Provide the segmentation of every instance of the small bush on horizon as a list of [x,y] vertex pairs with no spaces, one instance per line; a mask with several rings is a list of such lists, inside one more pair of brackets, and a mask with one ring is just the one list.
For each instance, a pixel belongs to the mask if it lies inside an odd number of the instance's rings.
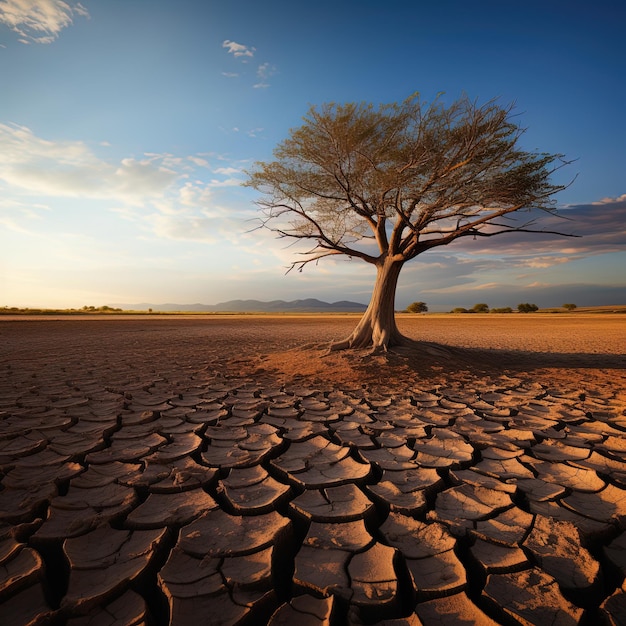
[[527,303],[520,303],[517,307],[518,311],[522,313],[536,312],[537,311],[539,307],[535,304]]
[[[115,308],[105,305],[98,307],[86,305],[82,307],[81,311],[92,312],[120,312],[123,310],[120,308]],[[73,310],[75,309],[70,309]]]
[[481,313],[487,313],[489,312],[489,308],[488,304],[484,303],[479,303],[474,305],[470,311],[470,312]]
[[493,308],[489,311],[492,313],[512,313],[513,309],[510,307],[503,307],[501,308]]
[[565,310],[571,311],[577,308],[577,305],[573,303],[567,303],[562,305],[562,308],[567,309]]
[[426,303],[420,301],[411,303],[406,309],[406,312],[411,313],[424,313],[428,311],[428,307]]

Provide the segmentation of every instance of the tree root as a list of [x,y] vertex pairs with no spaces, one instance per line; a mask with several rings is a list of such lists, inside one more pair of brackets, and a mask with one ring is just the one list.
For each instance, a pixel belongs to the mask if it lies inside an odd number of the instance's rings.
[[398,333],[393,339],[386,337],[384,341],[378,342],[374,342],[371,335],[368,340],[362,338],[357,341],[356,338],[349,337],[340,341],[332,342],[328,347],[328,353],[351,349],[356,350],[368,350],[370,355],[384,354],[396,347],[406,346],[410,343],[410,339]]

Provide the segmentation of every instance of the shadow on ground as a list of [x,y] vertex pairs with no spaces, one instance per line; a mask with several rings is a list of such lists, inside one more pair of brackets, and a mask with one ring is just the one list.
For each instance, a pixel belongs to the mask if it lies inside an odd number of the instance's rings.
[[626,355],[578,353],[553,353],[453,347],[434,343],[410,340],[405,345],[391,349],[387,352],[374,354],[366,350],[348,350],[336,352],[328,352],[328,345],[309,346],[270,353],[247,361],[232,361],[245,373],[256,377],[277,376],[280,381],[297,380],[310,383],[332,382],[338,384],[391,385],[403,381],[407,383],[432,382],[437,384],[449,379],[480,378],[492,379],[504,375],[516,377],[541,374],[562,379],[567,370],[626,370]]

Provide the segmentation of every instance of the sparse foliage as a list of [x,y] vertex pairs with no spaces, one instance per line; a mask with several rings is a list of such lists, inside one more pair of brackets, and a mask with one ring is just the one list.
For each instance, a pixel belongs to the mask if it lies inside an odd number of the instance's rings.
[[512,313],[513,309],[510,307],[503,307],[501,308],[494,308],[490,309],[491,314],[492,313]]
[[577,305],[573,303],[565,303],[567,304],[563,304],[562,307],[569,311],[572,311],[577,308]]
[[526,303],[520,303],[517,307],[518,311],[522,313],[536,312],[538,310],[538,306],[536,304]]
[[418,302],[414,302],[407,306],[406,311],[410,313],[423,313],[428,311],[428,307],[426,303],[420,301]]
[[351,335],[330,348],[365,347],[384,348],[400,343],[404,340],[395,323],[394,305],[397,282],[404,263],[429,250],[465,238],[491,237],[511,232],[547,232],[536,229],[534,221],[518,222],[506,219],[509,214],[532,209],[554,211],[553,195],[564,187],[550,183],[550,175],[565,163],[561,155],[525,152],[516,145],[523,130],[513,121],[512,106],[501,107],[493,101],[480,105],[464,97],[446,107],[440,99],[428,105],[415,94],[403,102],[382,105],[377,108],[367,103],[327,104],[311,108],[301,124],[274,150],[274,161],[256,163],[246,184],[260,191],[261,224],[281,237],[310,243],[289,268],[301,270],[308,264],[330,256],[344,255],[376,266],[377,275],[369,307]]

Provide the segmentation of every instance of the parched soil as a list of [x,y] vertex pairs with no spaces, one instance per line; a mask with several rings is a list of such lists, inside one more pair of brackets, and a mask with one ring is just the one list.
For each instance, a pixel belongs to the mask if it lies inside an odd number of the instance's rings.
[[626,624],[626,318],[622,315],[519,315],[399,316],[398,324],[411,342],[386,354],[326,351],[329,341],[347,336],[358,319],[353,316],[226,316],[0,319],[0,624],[314,624]]

